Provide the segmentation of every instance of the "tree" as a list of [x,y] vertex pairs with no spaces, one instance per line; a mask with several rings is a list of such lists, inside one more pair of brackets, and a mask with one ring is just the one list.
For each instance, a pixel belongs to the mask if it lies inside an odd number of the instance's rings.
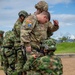
[[63,36],[63,37],[58,39],[62,42],[66,42],[68,39],[68,37]]

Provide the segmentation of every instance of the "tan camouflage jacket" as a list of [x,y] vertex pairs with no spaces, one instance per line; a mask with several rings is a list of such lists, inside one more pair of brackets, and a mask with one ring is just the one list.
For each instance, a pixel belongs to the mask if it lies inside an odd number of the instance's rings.
[[[37,19],[35,15],[32,15],[30,16],[25,19],[21,28],[21,45],[29,46],[30,45],[36,47],[40,48],[39,47],[39,45],[42,40],[47,39],[47,30],[49,26],[51,28],[52,24],[53,23],[49,22],[51,24],[39,24],[39,21],[38,23]],[[50,29],[51,30],[55,31],[52,29],[54,29],[55,28]],[[55,30],[56,30],[57,29],[55,29]]]

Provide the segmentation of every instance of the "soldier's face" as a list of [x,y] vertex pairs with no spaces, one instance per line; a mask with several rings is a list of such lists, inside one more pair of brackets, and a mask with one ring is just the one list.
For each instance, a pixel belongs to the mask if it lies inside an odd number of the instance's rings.
[[21,18],[21,22],[23,22],[25,18],[24,16],[19,17]]
[[22,18],[23,22],[25,18],[23,15]]
[[47,22],[48,22],[48,18],[44,15],[42,16],[41,17],[40,22],[43,24]]

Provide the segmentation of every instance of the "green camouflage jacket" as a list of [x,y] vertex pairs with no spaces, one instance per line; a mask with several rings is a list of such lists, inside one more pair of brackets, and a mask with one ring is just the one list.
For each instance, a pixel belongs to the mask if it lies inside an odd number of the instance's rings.
[[[35,71],[33,72],[35,73],[39,72],[40,75],[62,75],[63,73],[63,66],[60,58],[52,54],[47,55],[42,57],[36,58],[38,59],[33,59],[33,58],[28,62],[24,65],[24,70],[29,71],[27,72],[33,71],[31,72]],[[30,75],[31,75],[31,74],[30,73]],[[33,74],[33,75],[34,75],[35,74]]]

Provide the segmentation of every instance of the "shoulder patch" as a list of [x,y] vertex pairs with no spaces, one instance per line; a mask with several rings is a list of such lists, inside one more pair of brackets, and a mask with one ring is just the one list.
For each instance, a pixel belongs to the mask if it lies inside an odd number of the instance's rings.
[[25,22],[28,27],[31,27],[32,25],[32,24],[31,20],[27,19],[26,22]]

